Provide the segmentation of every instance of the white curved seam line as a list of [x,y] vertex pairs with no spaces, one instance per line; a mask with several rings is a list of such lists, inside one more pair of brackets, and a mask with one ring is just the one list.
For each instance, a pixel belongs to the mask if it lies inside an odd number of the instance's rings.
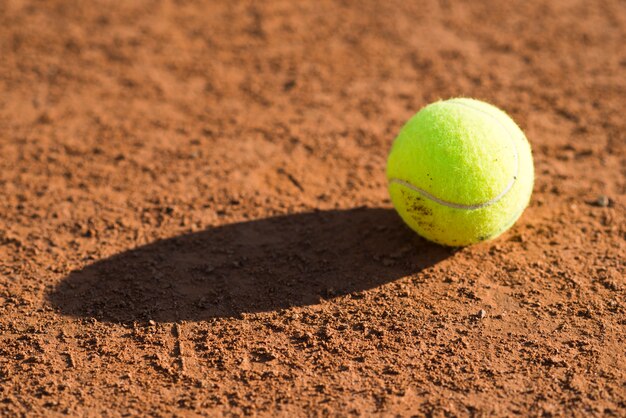
[[431,194],[426,191],[415,186],[407,181],[395,178],[393,178],[388,180],[390,184],[396,184],[401,185],[420,194],[426,198],[444,206],[457,209],[468,210],[473,210],[485,207],[495,203],[508,193],[515,183],[515,179],[514,178],[499,195],[486,202],[472,205],[468,205],[451,202],[441,199]]
[[451,202],[438,198],[422,189],[421,189],[406,181],[394,178],[389,179],[389,183],[395,183],[406,187],[437,203],[447,207],[466,210],[473,210],[482,208],[494,204],[504,197],[513,187],[519,175],[520,171],[519,156],[516,144],[513,136],[502,122],[492,115],[480,109],[465,103],[452,100],[446,102],[466,107],[475,111],[481,112],[494,120],[502,127],[509,137],[513,147],[515,164],[516,165],[515,172],[516,173],[502,192],[493,198],[485,202],[472,205],[468,205]]

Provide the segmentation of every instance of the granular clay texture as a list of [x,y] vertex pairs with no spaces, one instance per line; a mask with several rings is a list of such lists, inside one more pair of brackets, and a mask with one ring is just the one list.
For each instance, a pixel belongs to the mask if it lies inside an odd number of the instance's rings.
[[[626,303],[625,262],[626,118],[626,2],[618,0],[493,1],[128,1],[0,0],[0,415],[5,416],[372,416],[537,416],[554,417],[626,416]],[[437,99],[460,96],[480,98],[506,110],[524,130],[534,150],[536,181],[531,204],[517,224],[498,239],[462,249],[440,248],[409,231],[392,209],[386,189],[385,160],[392,141],[406,120],[424,105]]]

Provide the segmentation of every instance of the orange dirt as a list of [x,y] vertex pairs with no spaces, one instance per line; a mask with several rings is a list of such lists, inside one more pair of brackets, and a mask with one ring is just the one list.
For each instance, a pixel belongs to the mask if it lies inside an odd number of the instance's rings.
[[[474,2],[428,1],[124,1],[0,1],[0,416],[246,415],[279,416],[626,416],[626,216],[626,121],[624,113],[626,90],[626,3],[619,0],[504,1]],[[496,240],[456,251],[425,242],[409,230],[390,207],[384,172],[387,151],[403,123],[425,103],[453,96],[479,97],[508,111],[525,131],[535,151],[536,183],[531,204],[515,227]]]

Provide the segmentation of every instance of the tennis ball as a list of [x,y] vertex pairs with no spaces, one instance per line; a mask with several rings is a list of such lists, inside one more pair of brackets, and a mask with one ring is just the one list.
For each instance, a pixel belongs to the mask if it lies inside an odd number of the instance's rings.
[[448,246],[463,246],[497,237],[515,223],[529,202],[534,180],[534,173],[531,148],[522,131],[506,113],[485,102],[466,98],[456,98],[433,103],[423,108],[406,123],[393,143],[387,163],[387,175],[389,191],[394,206],[404,221],[423,238]]

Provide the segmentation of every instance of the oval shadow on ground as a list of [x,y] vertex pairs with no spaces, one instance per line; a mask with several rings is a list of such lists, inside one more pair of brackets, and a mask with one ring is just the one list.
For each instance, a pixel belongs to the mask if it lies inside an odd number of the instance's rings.
[[159,241],[104,259],[72,273],[47,295],[50,301],[62,314],[78,317],[92,317],[109,322],[200,320],[216,317],[226,317],[319,303],[322,298],[326,299],[372,288],[419,271],[451,255],[451,250],[422,240],[406,227],[392,209],[358,208],[349,210],[320,211],[275,217],[226,225]]

